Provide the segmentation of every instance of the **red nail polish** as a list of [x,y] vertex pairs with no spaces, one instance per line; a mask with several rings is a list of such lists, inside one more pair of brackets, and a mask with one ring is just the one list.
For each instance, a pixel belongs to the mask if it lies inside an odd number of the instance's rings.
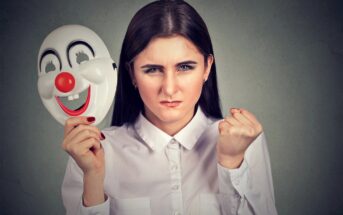
[[105,139],[105,135],[101,132],[101,136],[103,140]]
[[95,117],[87,117],[87,121],[90,122],[94,122],[95,121]]

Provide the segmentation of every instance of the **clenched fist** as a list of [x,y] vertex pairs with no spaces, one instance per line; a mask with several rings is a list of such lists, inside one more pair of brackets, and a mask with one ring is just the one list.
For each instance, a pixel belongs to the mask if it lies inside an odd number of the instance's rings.
[[244,154],[249,145],[250,145],[263,130],[262,126],[253,114],[244,109],[233,108],[229,110],[231,115],[226,116],[223,121],[220,122],[218,127],[219,131],[219,136],[217,144],[217,156],[219,164],[227,168],[231,169],[238,168],[242,162],[244,157]]

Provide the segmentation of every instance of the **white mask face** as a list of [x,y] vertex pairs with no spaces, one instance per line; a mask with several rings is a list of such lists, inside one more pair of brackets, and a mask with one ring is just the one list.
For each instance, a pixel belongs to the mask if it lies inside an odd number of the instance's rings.
[[38,56],[38,91],[44,105],[53,117],[60,123],[64,125],[66,119],[75,116],[93,116],[96,118],[95,125],[99,124],[103,119],[108,111],[113,101],[117,84],[117,69],[104,43],[95,32],[83,26],[77,25],[66,25],[58,28],[51,32],[44,40],[40,48]]

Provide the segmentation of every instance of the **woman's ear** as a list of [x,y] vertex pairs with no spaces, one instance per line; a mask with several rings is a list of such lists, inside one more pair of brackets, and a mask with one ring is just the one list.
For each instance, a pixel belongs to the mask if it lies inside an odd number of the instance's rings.
[[135,88],[137,88],[136,80],[135,79],[134,72],[132,67],[134,66],[130,65],[130,63],[126,63],[126,65],[125,65],[127,70],[129,73],[131,80],[132,83]]
[[212,65],[214,61],[214,56],[211,54],[210,54],[207,56],[205,68],[204,81],[208,81],[207,80],[210,74]]

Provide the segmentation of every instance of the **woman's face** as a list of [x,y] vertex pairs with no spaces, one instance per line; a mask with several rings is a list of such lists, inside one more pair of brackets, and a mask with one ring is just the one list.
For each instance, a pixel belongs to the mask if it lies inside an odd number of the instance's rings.
[[134,63],[133,82],[137,87],[144,104],[146,118],[156,126],[170,134],[178,131],[189,122],[193,115],[195,106],[201,94],[204,81],[207,80],[213,60],[212,56],[208,57],[207,62],[207,66],[205,66],[204,57],[193,43],[181,36],[174,36],[170,37],[160,37],[153,39],[143,51],[135,58]]

